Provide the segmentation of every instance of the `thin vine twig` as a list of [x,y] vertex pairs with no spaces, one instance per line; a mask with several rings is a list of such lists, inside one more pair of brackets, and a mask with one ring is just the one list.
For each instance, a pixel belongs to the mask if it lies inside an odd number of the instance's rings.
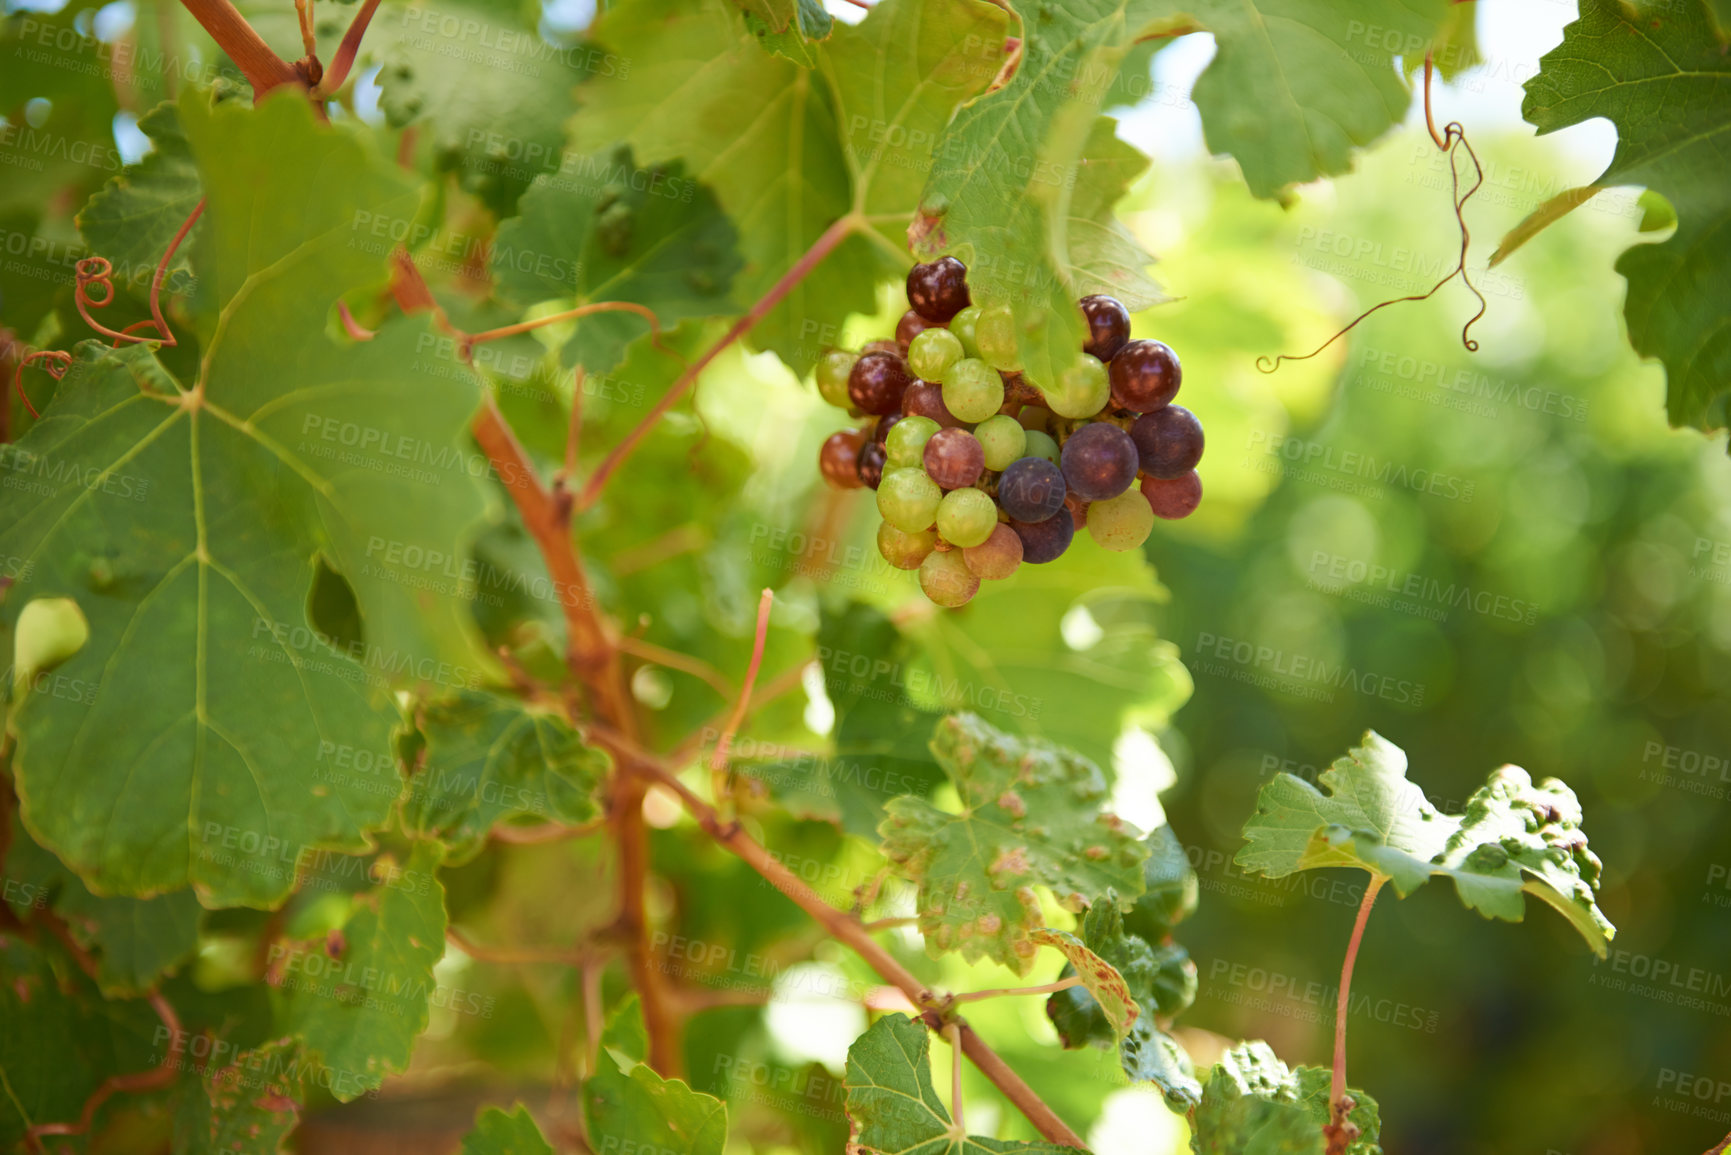
[[753,649],[738,700],[710,760],[710,770],[718,772],[725,769],[732,741],[747,712],[761,663],[767,638],[767,632],[774,596],[773,589],[765,588],[761,593],[757,616]]
[[[830,905],[735,822],[725,822],[717,811],[682,783],[674,772],[660,759],[619,734],[597,728],[590,735],[613,751],[618,759],[636,773],[673,791],[702,829],[817,921],[830,936],[851,949],[887,982],[898,988],[916,1007],[929,1005],[932,993],[884,947],[874,940],[857,918]],[[954,1017],[963,1052],[1049,1142],[1081,1149],[1083,1141],[964,1020]],[[921,1016],[934,1031],[945,1025],[933,1011]]]
[[1030,987],[989,989],[978,991],[958,993],[950,996],[950,1002],[957,1003],[985,1000],[1000,997],[1038,995],[1054,993],[1080,984],[1082,980],[1078,974],[1049,983]]
[[1384,880],[1381,876],[1372,876],[1364,892],[1344,958],[1337,1002],[1336,1026],[1330,1091],[1331,1121],[1324,1129],[1327,1145],[1327,1155],[1344,1155],[1352,1141],[1358,1137],[1358,1128],[1348,1120],[1348,1114],[1357,1104],[1347,1092],[1346,1073],[1346,1038],[1352,974],[1366,924],[1377,894]]
[[[1464,219],[1464,207],[1483,185],[1483,170],[1460,122],[1451,120],[1439,134],[1432,118],[1431,103],[1432,57],[1427,51],[1424,66],[1424,105],[1427,130],[1437,148],[1447,154],[1451,173],[1451,201],[1459,230],[1460,242],[1456,266],[1425,292],[1384,300],[1364,311],[1310,352],[1296,355],[1282,354],[1272,357],[1259,356],[1255,364],[1260,372],[1273,373],[1283,362],[1307,360],[1318,355],[1373,314],[1391,305],[1427,300],[1457,276],[1479,302],[1478,310],[1464,324],[1461,331],[1462,344],[1470,353],[1479,350],[1479,342],[1470,336],[1471,327],[1488,311],[1487,299],[1471,280],[1466,264],[1470,242],[1470,231]],[[1460,170],[1455,153],[1464,149],[1473,167],[1474,176],[1471,186],[1461,192]]]

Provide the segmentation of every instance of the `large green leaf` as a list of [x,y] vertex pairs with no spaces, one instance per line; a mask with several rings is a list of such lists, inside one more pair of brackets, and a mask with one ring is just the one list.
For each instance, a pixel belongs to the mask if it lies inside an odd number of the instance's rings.
[[[1212,1069],[1200,1102],[1192,1117],[1192,1150],[1198,1155],[1324,1155],[1323,1127],[1332,1119],[1328,1096],[1331,1073],[1326,1068],[1304,1067],[1289,1071],[1265,1042],[1243,1042],[1228,1050]],[[1351,1090],[1355,1103],[1347,1118],[1360,1134],[1345,1147],[1345,1155],[1379,1155],[1380,1118],[1376,1102],[1361,1091]]]
[[1088,759],[1040,740],[1023,740],[993,729],[974,714],[947,717],[939,726],[931,748],[960,795],[961,813],[947,813],[920,797],[892,799],[881,827],[884,852],[918,888],[919,927],[931,955],[959,951],[968,962],[988,957],[1024,975],[1031,969],[1037,949],[1029,934],[1043,922],[1035,885],[1050,886],[1070,909],[1079,910],[1093,899],[1129,907],[1143,886],[1142,863],[1148,853],[1133,829],[1103,808],[1107,791],[1104,774]]
[[1214,34],[1218,50],[1192,90],[1210,149],[1237,158],[1251,192],[1260,197],[1278,197],[1293,185],[1350,170],[1353,150],[1367,146],[1403,119],[1412,95],[1395,64],[1396,57],[1419,58],[1442,28],[1449,11],[1449,0],[1156,0],[1146,8],[1147,15],[1168,22],[1188,20]]
[[298,1071],[298,1049],[291,1040],[275,1040],[237,1057],[236,1061],[220,1068],[212,1064],[185,1088],[175,1124],[174,1155],[228,1155],[243,1151],[251,1155],[276,1155],[299,1119],[296,1097],[304,1093],[293,1077]]
[[493,825],[522,815],[574,825],[588,821],[600,813],[594,794],[610,763],[607,754],[591,746],[559,715],[531,708],[518,701],[483,692],[462,692],[427,702],[416,710],[414,725],[422,740],[403,805],[403,821],[407,832],[444,842],[446,862],[455,866],[479,854]]
[[683,1081],[661,1078],[648,1064],[608,1051],[601,1058],[598,1070],[583,1082],[584,1109],[590,1143],[598,1151],[651,1151],[666,1155],[721,1155],[727,1141],[727,1106],[720,1099],[691,1090]]
[[1273,879],[1316,867],[1359,867],[1391,882],[1403,897],[1435,874],[1453,878],[1463,904],[1490,917],[1520,922],[1524,914],[1523,894],[1533,894],[1563,914],[1601,957],[1616,930],[1595,904],[1601,864],[1588,848],[1579,801],[1564,783],[1552,778],[1535,785],[1524,769],[1502,766],[1468,800],[1461,816],[1442,815],[1406,777],[1406,754],[1378,734],[1366,732],[1362,743],[1320,775],[1321,790],[1294,775],[1281,773],[1260,790],[1256,812],[1243,827],[1246,843],[1234,861]]
[[553,1150],[526,1108],[519,1101],[509,1113],[499,1108],[485,1108],[477,1115],[474,1129],[464,1138],[460,1155],[553,1155]]
[[[451,571],[483,503],[464,434],[478,395],[468,376],[417,352],[433,343],[423,321],[391,322],[368,344],[341,344],[326,329],[337,295],[380,276],[383,251],[371,252],[355,222],[413,213],[415,189],[348,130],[318,123],[304,99],[285,91],[252,109],[209,102],[190,88],[178,108],[209,201],[194,259],[202,356],[196,365],[140,346],[83,345],[42,421],[6,454],[33,482],[0,508],[0,548],[34,563],[0,608],[9,621],[37,597],[74,598],[91,624],[90,642],[13,705],[17,781],[26,827],[101,893],[143,896],[193,885],[207,905],[272,905],[293,887],[293,860],[306,847],[362,851],[393,800],[371,776],[328,772],[343,750],[386,751],[396,712],[385,692],[392,683],[472,684],[478,678],[464,589]],[[333,640],[316,631],[307,604],[322,560],[347,578],[364,623],[364,638]]]
[[932,1083],[927,1029],[900,1013],[883,1016],[849,1046],[845,1079],[847,1110],[852,1129],[851,1149],[863,1155],[1001,1155],[1014,1152],[1029,1155],[1057,1155],[1075,1150],[1046,1143],[1006,1142],[960,1132]]
[[[570,155],[558,173],[540,177],[519,203],[519,216],[503,222],[492,250],[492,266],[502,293],[524,304],[554,300],[559,310],[606,300],[636,303],[651,308],[663,325],[670,327],[685,319],[729,312],[728,291],[740,264],[734,230],[709,190],[683,175],[680,165],[643,169],[634,165],[627,147],[612,152]],[[601,313],[579,320],[567,345],[568,358],[600,373],[621,361],[627,342],[648,331],[648,321],[634,313]]]
[[791,268],[833,223],[853,212],[869,236],[851,236],[754,328],[751,339],[801,371],[812,364],[849,313],[876,309],[875,282],[906,269],[904,230],[933,146],[956,104],[988,83],[995,66],[982,60],[982,47],[1001,44],[1003,21],[998,9],[976,0],[883,0],[859,25],[837,28],[816,50],[815,70],[765,52],[726,0],[649,0],[612,9],[597,23],[596,38],[636,64],[627,75],[595,76],[579,91],[584,108],[571,127],[578,147],[593,150],[628,141],[644,165],[683,159],[691,175],[714,191],[739,231],[746,267],[735,288],[741,305],[759,297]]
[[[153,150],[140,161],[125,168],[89,200],[77,216],[79,228],[92,253],[111,261],[115,281],[142,295],[148,292],[154,273],[168,247],[200,201],[202,192],[196,161],[181,125],[176,105],[165,103],[148,112],[136,126],[152,140]],[[197,223],[177,251],[163,280],[165,293],[184,289],[184,280],[191,267],[192,238],[197,232]]]
[[97,981],[106,996],[143,993],[192,957],[198,946],[200,907],[192,892],[185,889],[149,898],[105,897],[92,894],[77,875],[35,843],[15,822],[5,861],[8,900],[19,913],[50,906],[59,913],[82,944],[94,951],[98,965]]
[[1710,430],[1725,427],[1731,390],[1731,327],[1724,322],[1731,303],[1725,272],[1731,265],[1731,182],[1726,179],[1727,157],[1731,155],[1731,60],[1704,0],[1628,3],[1615,0],[1581,0],[1580,18],[1565,29],[1563,42],[1541,59],[1539,72],[1527,82],[1522,114],[1544,134],[1597,117],[1609,119],[1618,129],[1617,151],[1594,185],[1636,184],[1665,195],[1675,210],[1678,230],[1661,244],[1638,244],[1624,253],[1615,266],[1628,280],[1625,315],[1633,348],[1664,363],[1667,375],[1667,407],[1671,423]]
[[337,930],[319,940],[273,947],[270,964],[278,1029],[300,1038],[317,1073],[315,1080],[345,1102],[380,1085],[388,1073],[406,1069],[416,1039],[429,1023],[430,1003],[437,986],[432,968],[444,955],[446,923],[443,886],[435,876],[442,852],[435,842],[419,841],[402,861],[384,854],[369,868],[378,885],[353,897],[349,916]]

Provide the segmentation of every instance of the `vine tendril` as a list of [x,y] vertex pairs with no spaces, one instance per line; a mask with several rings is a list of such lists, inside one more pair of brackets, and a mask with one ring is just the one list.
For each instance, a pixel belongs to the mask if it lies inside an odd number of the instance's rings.
[[[1470,232],[1464,218],[1464,207],[1483,184],[1483,169],[1459,121],[1450,121],[1439,134],[1432,117],[1431,104],[1432,57],[1427,51],[1424,64],[1424,105],[1427,130],[1437,148],[1448,156],[1451,175],[1451,200],[1460,235],[1460,245],[1456,266],[1425,292],[1385,300],[1365,310],[1309,353],[1295,355],[1259,356],[1254,364],[1261,373],[1273,373],[1284,361],[1299,361],[1315,357],[1377,311],[1394,304],[1427,300],[1457,276],[1478,301],[1478,310],[1462,325],[1461,342],[1469,352],[1476,352],[1480,346],[1478,341],[1470,336],[1471,327],[1487,312],[1487,299],[1471,279],[1466,264],[1470,243]],[[1463,192],[1461,186],[1461,168],[1456,154],[1463,150],[1472,166],[1472,183]]]

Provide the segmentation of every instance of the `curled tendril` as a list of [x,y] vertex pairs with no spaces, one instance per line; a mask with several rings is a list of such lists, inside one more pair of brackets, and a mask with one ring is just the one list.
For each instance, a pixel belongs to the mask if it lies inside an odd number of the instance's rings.
[[22,378],[24,369],[34,362],[41,362],[43,371],[56,381],[64,377],[73,359],[72,354],[66,351],[48,350],[29,353],[20,362],[14,374],[14,389],[33,419],[40,419],[41,414],[36,410],[24,389]]
[[[1487,302],[1482,292],[1472,282],[1466,264],[1470,242],[1470,232],[1464,218],[1464,207],[1483,184],[1483,169],[1460,123],[1450,121],[1439,135],[1431,116],[1431,92],[1432,62],[1428,53],[1425,60],[1424,99],[1427,130],[1436,146],[1448,156],[1451,175],[1451,200],[1460,235],[1460,245],[1456,266],[1425,292],[1382,301],[1363,312],[1309,353],[1297,355],[1258,356],[1255,365],[1260,372],[1272,374],[1284,361],[1299,361],[1315,357],[1377,311],[1394,304],[1427,300],[1457,276],[1478,301],[1478,310],[1462,325],[1461,342],[1469,352],[1476,352],[1480,346],[1478,341],[1470,336],[1471,327],[1487,312]],[[1472,183],[1462,192],[1461,170],[1457,154],[1463,150],[1472,166]]]

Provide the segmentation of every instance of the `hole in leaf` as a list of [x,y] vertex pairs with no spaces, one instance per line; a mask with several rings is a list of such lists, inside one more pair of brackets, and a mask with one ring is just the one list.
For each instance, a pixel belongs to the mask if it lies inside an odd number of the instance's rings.
[[363,641],[363,632],[358,603],[352,588],[345,578],[320,556],[308,600],[308,617],[315,630],[329,638],[338,650],[350,650]]

